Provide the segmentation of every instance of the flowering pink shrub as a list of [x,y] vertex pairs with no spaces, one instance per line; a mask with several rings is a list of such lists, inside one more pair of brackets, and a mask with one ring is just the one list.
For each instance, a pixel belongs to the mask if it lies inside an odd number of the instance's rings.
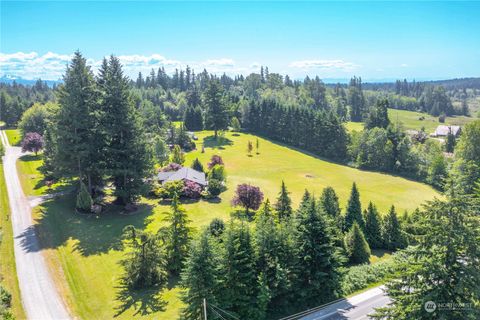
[[183,167],[179,164],[173,162],[169,164],[161,169],[162,172],[177,171]]
[[208,168],[210,169],[214,167],[214,166],[218,164],[219,165],[224,165],[223,159],[218,155],[213,155],[211,158],[210,162],[208,164]]
[[196,199],[200,198],[202,190],[201,186],[198,184],[192,181],[186,180],[184,185],[183,192],[185,196],[194,199]]

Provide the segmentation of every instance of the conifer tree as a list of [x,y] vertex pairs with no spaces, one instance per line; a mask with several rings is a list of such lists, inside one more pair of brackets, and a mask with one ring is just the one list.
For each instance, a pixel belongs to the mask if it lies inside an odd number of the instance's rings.
[[217,284],[216,265],[214,251],[210,242],[210,233],[208,228],[201,233],[199,238],[191,246],[189,255],[185,263],[184,272],[183,270],[181,284],[186,290],[181,296],[181,300],[185,303],[186,307],[182,311],[182,319],[189,320],[194,320],[201,319],[203,315],[203,299],[207,299],[207,303],[216,304],[215,293],[215,289]]
[[220,82],[215,79],[211,79],[208,83],[205,93],[204,100],[206,112],[205,113],[205,120],[206,128],[214,131],[215,138],[217,138],[219,130],[223,130],[227,128],[228,124],[228,112],[224,101],[222,96],[223,92]]
[[101,93],[100,111],[102,115],[101,124],[103,135],[107,140],[103,153],[106,170],[112,177],[115,188],[114,194],[117,198],[118,203],[127,204],[136,200],[142,191],[144,184],[143,180],[150,172],[153,166],[153,150],[149,146],[138,112],[133,103],[131,96],[128,79],[124,76],[120,62],[117,57],[111,56],[108,62],[104,59],[100,72],[98,83]]
[[76,208],[81,210],[84,212],[90,212],[93,204],[93,201],[84,183],[80,181],[80,190],[77,196],[76,203]]
[[225,232],[224,243],[224,250],[220,262],[219,272],[222,276],[220,280],[219,289],[221,293],[217,298],[222,308],[234,313],[241,319],[250,319],[254,318],[257,312],[257,307],[256,299],[258,295],[258,282],[255,263],[255,254],[252,242],[251,235],[248,225],[243,221],[237,224],[231,223]]
[[[400,262],[399,268],[402,272],[386,285],[386,292],[392,301],[388,306],[378,309],[373,318],[377,319],[399,320],[420,319],[443,319],[447,320],[464,319],[480,319],[480,310],[477,306],[480,299],[480,284],[478,280],[480,276],[480,250],[478,244],[480,237],[480,229],[478,221],[478,202],[467,196],[459,196],[453,193],[448,194],[446,200],[436,199],[428,203],[420,216],[419,225],[424,232],[417,246],[408,248],[406,252],[406,259]],[[437,310],[426,310],[425,305],[429,300],[437,303]],[[459,306],[459,308],[439,309],[438,303],[447,303]]]
[[95,88],[93,73],[86,63],[86,60],[78,50],[67,68],[63,80],[63,84],[59,90],[59,103],[60,107],[56,119],[56,153],[55,162],[59,169],[65,174],[75,174],[79,179],[88,183],[88,191],[91,192],[93,181],[100,178],[100,173],[98,169],[98,165],[100,160],[97,146],[102,141],[102,136],[96,135],[95,130],[97,127],[97,119],[93,112],[98,102],[98,95]]
[[165,245],[169,270],[174,274],[178,275],[182,269],[188,253],[189,243],[191,239],[190,232],[188,225],[190,221],[187,216],[186,212],[179,203],[178,195],[175,194],[172,200],[171,207],[171,213],[170,211],[165,219],[169,226],[161,229],[160,234],[165,238]]
[[365,212],[365,236],[370,247],[375,249],[377,248],[381,248],[383,243],[382,238],[381,222],[381,218],[375,205],[370,201],[368,208]]
[[204,172],[204,168],[202,164],[197,157],[193,162],[191,166],[192,169],[202,172]]
[[277,199],[277,201],[275,204],[275,209],[279,220],[285,219],[291,217],[292,213],[291,199],[288,191],[284,181],[282,180],[281,190]]
[[185,161],[185,156],[179,145],[175,145],[172,152],[172,157],[171,161],[178,164],[183,165],[183,164]]
[[296,242],[298,261],[296,268],[296,275],[297,281],[296,285],[298,297],[298,301],[305,301],[306,306],[312,306],[327,302],[332,300],[339,296],[340,290],[341,274],[339,270],[341,261],[336,249],[333,244],[333,238],[329,231],[328,224],[323,215],[319,214],[315,201],[309,197],[304,197],[304,202],[301,206],[296,216]]
[[383,227],[383,240],[385,248],[389,250],[395,250],[400,248],[404,248],[406,245],[406,240],[403,234],[400,223],[397,216],[394,205],[392,206],[384,220]]
[[361,229],[355,220],[351,228],[348,232],[345,237],[345,248],[348,256],[351,263],[368,263],[371,252],[370,248]]
[[130,288],[136,289],[157,286],[156,288],[160,290],[167,284],[167,275],[165,255],[164,249],[159,243],[157,236],[137,229],[130,225],[125,227],[123,237],[127,248],[125,257],[120,262],[124,269],[124,273],[122,277],[122,282]]
[[338,197],[332,187],[326,187],[322,192],[321,196],[319,200],[319,208],[322,212],[326,214],[326,219],[330,222],[332,229],[332,234],[335,238],[335,242],[339,247],[343,247],[343,228],[344,220],[340,210],[339,201]]
[[362,215],[362,211],[361,207],[359,191],[358,190],[355,181],[352,186],[350,197],[348,201],[345,219],[344,231],[349,231],[355,220],[359,225],[362,230],[364,229],[364,223]]

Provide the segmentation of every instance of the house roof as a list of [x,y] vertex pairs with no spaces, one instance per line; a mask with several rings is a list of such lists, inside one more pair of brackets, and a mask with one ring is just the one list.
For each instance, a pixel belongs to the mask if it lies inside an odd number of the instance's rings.
[[165,182],[170,181],[187,180],[195,182],[206,187],[207,183],[205,173],[190,168],[184,167],[177,171],[163,172],[158,172],[157,178],[161,181]]
[[459,132],[460,130],[460,126],[453,126],[455,125],[449,126],[443,125],[439,125],[435,131],[435,136],[447,136],[450,130],[451,130],[451,133],[456,136]]

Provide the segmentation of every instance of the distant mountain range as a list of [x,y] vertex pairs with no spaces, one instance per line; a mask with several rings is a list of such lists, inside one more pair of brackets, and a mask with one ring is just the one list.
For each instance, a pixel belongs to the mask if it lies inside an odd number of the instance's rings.
[[[21,77],[13,75],[5,74],[0,78],[0,83],[5,83],[10,84],[14,82],[18,84],[27,85],[33,85],[39,79],[25,79]],[[47,85],[51,87],[55,84],[63,83],[62,82],[62,80],[43,80],[41,81],[47,83]]]

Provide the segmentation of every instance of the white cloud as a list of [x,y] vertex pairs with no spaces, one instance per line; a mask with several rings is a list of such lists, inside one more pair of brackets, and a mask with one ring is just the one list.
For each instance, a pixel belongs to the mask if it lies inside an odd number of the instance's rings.
[[336,59],[334,60],[304,60],[294,61],[289,64],[289,67],[294,68],[305,69],[303,70],[312,69],[336,70],[350,71],[355,69],[360,66],[351,62],[347,62],[343,60]]
[[222,59],[217,59],[207,60],[202,63],[203,65],[210,66],[230,67],[235,67],[235,63],[233,59],[225,58],[220,58]]
[[404,63],[399,66],[401,67],[408,67],[408,64]]

